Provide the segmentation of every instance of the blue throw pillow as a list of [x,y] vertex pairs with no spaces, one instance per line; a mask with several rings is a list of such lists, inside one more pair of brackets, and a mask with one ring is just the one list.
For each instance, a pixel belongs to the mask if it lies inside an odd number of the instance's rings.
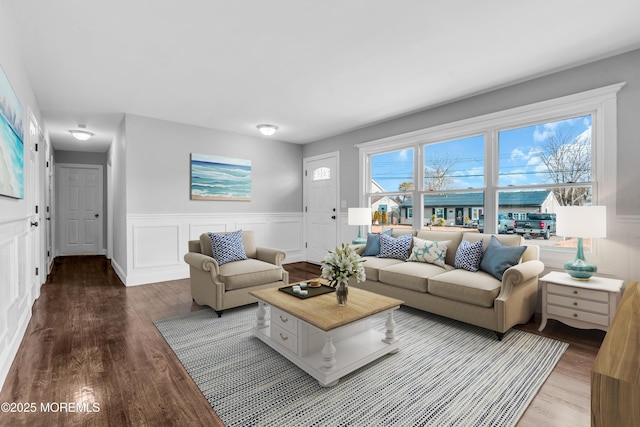
[[234,261],[245,260],[247,259],[242,240],[242,229],[234,232],[222,234],[208,233],[211,240],[212,248],[213,258],[216,259],[219,265]]
[[385,258],[391,258],[403,260],[406,260],[409,254],[409,250],[412,242],[413,235],[410,233],[408,234],[402,235],[396,238],[382,234],[380,236],[380,253],[376,257]]
[[380,234],[384,234],[388,236],[391,236],[393,229],[389,229],[381,233],[368,233],[366,245],[364,250],[362,256],[375,256],[379,255],[380,251]]
[[490,274],[501,281],[505,270],[517,264],[526,249],[526,246],[505,246],[494,236],[492,236],[483,257],[480,265],[480,269]]
[[473,272],[477,272],[483,255],[483,242],[482,240],[472,243],[466,240],[462,240],[457,250],[455,258],[455,268],[464,269]]

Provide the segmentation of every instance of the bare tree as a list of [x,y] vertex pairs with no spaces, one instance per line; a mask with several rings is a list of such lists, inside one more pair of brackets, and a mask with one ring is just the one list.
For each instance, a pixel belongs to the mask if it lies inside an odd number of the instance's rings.
[[425,167],[424,173],[425,189],[432,191],[436,191],[446,189],[450,186],[452,179],[450,173],[455,165],[459,162],[459,158],[451,157],[448,153],[446,155],[439,157],[428,158]]
[[[567,134],[559,133],[548,138],[541,150],[540,156],[547,169],[546,173],[549,181],[558,184],[589,182],[591,177],[591,139],[590,134],[584,134],[577,137]],[[559,203],[564,206],[581,205],[591,197],[591,189],[587,187],[575,187],[555,189],[553,191]]]
[[[402,182],[399,186],[398,190],[405,192],[413,191],[414,189],[414,183],[412,182]],[[396,197],[396,201],[400,204],[402,204],[407,198],[407,196],[403,195]]]

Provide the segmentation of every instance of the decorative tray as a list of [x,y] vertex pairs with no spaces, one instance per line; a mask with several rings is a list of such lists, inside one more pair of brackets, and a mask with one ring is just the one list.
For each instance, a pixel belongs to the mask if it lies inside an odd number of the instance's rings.
[[321,284],[323,285],[317,287],[313,287],[307,286],[306,290],[308,291],[308,295],[304,295],[296,294],[292,289],[294,285],[279,288],[279,290],[288,294],[296,297],[300,299],[306,299],[328,293],[334,292],[335,288],[327,285]]

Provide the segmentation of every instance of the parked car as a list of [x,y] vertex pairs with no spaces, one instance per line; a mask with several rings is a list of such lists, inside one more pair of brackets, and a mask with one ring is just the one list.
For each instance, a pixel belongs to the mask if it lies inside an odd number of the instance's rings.
[[[514,231],[515,225],[515,221],[504,214],[498,214],[498,222],[497,227],[498,233],[502,234],[506,234]],[[478,230],[480,233],[484,233],[484,215],[480,215],[478,222]]]
[[511,233],[514,231],[515,227],[515,221],[511,218],[504,214],[499,214],[498,217],[498,233],[500,234],[504,234]]
[[542,237],[546,240],[556,233],[556,214],[550,213],[528,213],[526,220],[517,220],[515,223],[515,233],[523,236]]

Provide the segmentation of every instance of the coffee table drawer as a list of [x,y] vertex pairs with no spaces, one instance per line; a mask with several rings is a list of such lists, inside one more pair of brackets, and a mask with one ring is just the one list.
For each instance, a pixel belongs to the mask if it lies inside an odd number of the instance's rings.
[[297,336],[293,333],[277,326],[273,324],[271,326],[271,338],[274,342],[283,347],[296,354],[298,346]]
[[298,328],[298,319],[285,312],[274,307],[271,307],[271,317],[270,315],[271,324],[294,334],[297,334]]

